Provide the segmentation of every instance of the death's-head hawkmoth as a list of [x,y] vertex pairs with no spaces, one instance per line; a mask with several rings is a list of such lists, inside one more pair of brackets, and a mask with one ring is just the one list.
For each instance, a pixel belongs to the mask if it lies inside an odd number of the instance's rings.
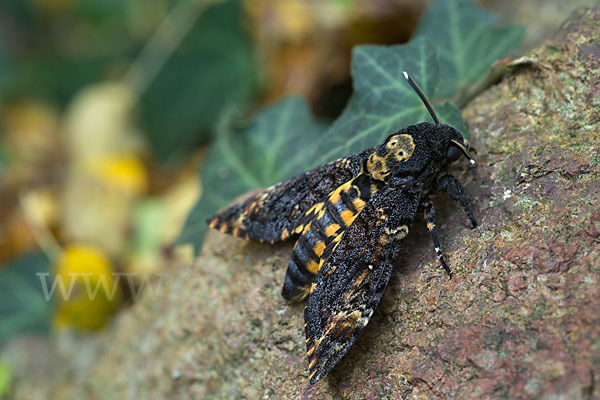
[[429,195],[444,191],[453,199],[460,202],[474,227],[476,223],[458,179],[446,173],[448,166],[462,155],[475,164],[461,133],[449,125],[441,124],[428,100],[405,71],[404,76],[425,104],[435,123],[425,122],[409,126],[391,135],[380,145],[329,163],[256,193],[243,201],[223,210],[207,221],[210,227],[243,238],[273,243],[293,237],[297,240],[289,262],[282,292],[284,299],[301,301],[308,296],[305,312],[305,331],[311,383],[317,382],[331,370],[355,342],[364,329],[381,299],[390,277],[400,243],[408,233],[416,214],[423,210],[439,262],[450,276],[450,270],[443,258],[435,222],[435,209]]

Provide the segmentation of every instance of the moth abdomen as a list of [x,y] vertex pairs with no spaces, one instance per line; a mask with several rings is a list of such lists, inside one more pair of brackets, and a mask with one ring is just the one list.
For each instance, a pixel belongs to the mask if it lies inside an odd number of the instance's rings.
[[292,255],[289,262],[281,294],[287,301],[300,301],[304,299],[308,293],[309,287],[312,281],[316,275],[306,270],[306,266],[299,261],[297,256]]
[[361,173],[329,193],[326,198],[311,207],[297,228],[295,232],[300,234],[289,262],[282,294],[288,300],[303,300],[309,293],[310,285],[318,273],[324,262],[337,243],[336,239],[351,225],[356,217],[381,186],[374,182],[368,175]]

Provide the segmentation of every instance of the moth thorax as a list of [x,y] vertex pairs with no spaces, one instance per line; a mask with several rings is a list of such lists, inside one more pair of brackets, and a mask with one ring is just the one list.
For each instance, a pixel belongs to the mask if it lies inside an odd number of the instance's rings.
[[386,140],[385,146],[388,151],[388,158],[398,163],[403,162],[409,159],[412,155],[415,149],[414,141],[412,136],[408,134],[399,134],[392,136]]
[[379,155],[377,150],[369,155],[366,164],[367,173],[374,179],[379,180],[385,180],[389,174],[389,172],[386,161],[386,155]]
[[389,174],[391,169],[399,163],[406,161],[412,156],[415,146],[412,136],[407,134],[397,134],[389,137],[383,145],[379,146],[377,150],[371,153],[368,158],[366,164],[367,173],[374,179],[381,180],[385,180]]

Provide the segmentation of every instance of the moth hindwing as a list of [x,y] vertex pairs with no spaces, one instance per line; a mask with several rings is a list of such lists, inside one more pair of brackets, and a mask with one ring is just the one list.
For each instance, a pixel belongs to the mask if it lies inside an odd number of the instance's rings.
[[450,270],[443,257],[435,223],[435,208],[429,195],[445,191],[453,199],[461,203],[474,228],[476,223],[459,181],[447,173],[448,166],[463,154],[474,165],[461,133],[454,128],[439,122],[431,106],[415,83],[405,74],[409,82],[426,104],[435,122],[411,125],[389,136],[382,144],[324,165],[254,194],[245,200],[222,211],[207,221],[211,227],[238,237],[274,243],[294,236],[296,243],[290,258],[282,291],[283,297],[289,300],[302,300],[308,296],[305,312],[305,331],[311,383],[316,383],[332,369],[359,337],[380,301],[389,280],[400,243],[408,233],[416,214],[422,209],[440,264],[450,275]]

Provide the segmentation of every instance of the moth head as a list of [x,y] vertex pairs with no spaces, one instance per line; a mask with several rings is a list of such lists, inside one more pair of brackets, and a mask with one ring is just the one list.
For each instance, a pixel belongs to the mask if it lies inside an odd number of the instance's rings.
[[431,104],[423,92],[407,72],[402,72],[405,78],[413,89],[421,99],[434,121],[436,134],[441,142],[445,145],[445,154],[447,162],[451,163],[457,160],[461,154],[465,156],[473,166],[476,162],[468,151],[469,146],[467,141],[465,143],[464,136],[459,131],[452,127],[444,124],[441,124]]
[[469,150],[469,143],[464,140],[462,133],[454,128],[446,125],[450,129],[447,136],[446,149],[445,148],[447,162],[450,163],[457,161],[461,155],[465,156],[469,161],[471,165],[476,165],[475,159],[470,155]]

